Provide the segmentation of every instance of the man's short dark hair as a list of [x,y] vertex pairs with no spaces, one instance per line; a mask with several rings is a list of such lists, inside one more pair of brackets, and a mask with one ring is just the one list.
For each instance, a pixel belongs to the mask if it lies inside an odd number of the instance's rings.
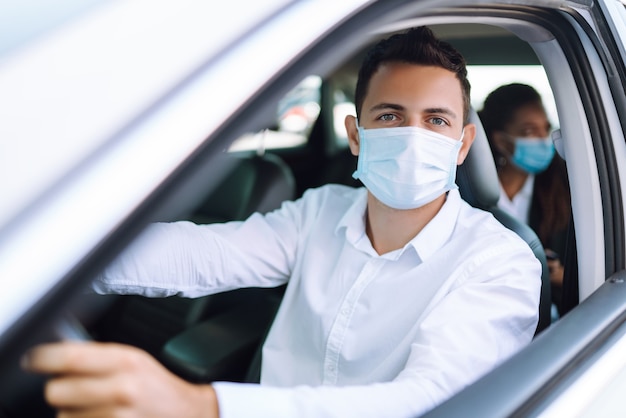
[[368,90],[370,80],[379,68],[384,64],[394,62],[440,67],[455,73],[461,85],[464,105],[463,114],[464,123],[468,123],[470,104],[470,84],[467,78],[466,62],[461,54],[447,42],[439,40],[428,27],[416,27],[402,33],[393,35],[377,43],[367,54],[360,68],[355,94],[355,101],[357,117],[360,117],[362,105]]

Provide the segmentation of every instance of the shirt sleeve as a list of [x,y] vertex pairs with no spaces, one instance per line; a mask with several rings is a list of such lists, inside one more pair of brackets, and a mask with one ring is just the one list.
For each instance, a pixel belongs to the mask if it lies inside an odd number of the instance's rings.
[[412,344],[410,354],[405,367],[398,377],[420,379],[427,382],[432,397],[442,399],[459,390],[488,372],[531,342],[538,323],[541,282],[541,265],[525,243],[510,242],[509,245],[490,246],[469,261],[466,274],[459,278],[441,301],[429,309],[419,328],[419,332]]
[[405,379],[405,380],[359,386],[334,387],[324,386],[317,387],[301,386],[290,388],[269,387],[256,384],[246,384],[226,382],[217,382],[213,384],[218,399],[220,418],[239,418],[243,417],[266,418],[345,418],[416,417],[435,406],[434,400],[425,399],[423,390],[416,381]]
[[466,273],[445,290],[446,296],[427,310],[419,325],[419,333],[412,343],[409,357],[404,368],[393,381],[359,386],[334,387],[330,386],[282,388],[223,382],[214,383],[219,403],[221,418],[254,417],[286,418],[291,417],[339,417],[344,418],[413,417],[421,415],[473,382],[528,344],[532,339],[538,318],[541,265],[525,245],[514,242],[509,245],[492,246],[468,262]]
[[175,295],[186,297],[197,297],[243,287],[276,287],[286,282],[292,270],[298,245],[299,202],[286,202],[281,208],[266,215],[255,213],[245,221],[220,224],[198,225],[186,221],[152,224],[112,263],[93,282],[92,286],[97,293],[134,294],[152,297],[165,297]]

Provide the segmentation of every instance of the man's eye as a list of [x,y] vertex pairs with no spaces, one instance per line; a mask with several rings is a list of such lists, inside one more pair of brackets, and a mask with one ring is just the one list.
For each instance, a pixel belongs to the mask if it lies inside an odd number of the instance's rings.
[[438,117],[434,117],[430,119],[430,120],[433,125],[442,126],[447,125],[447,122],[443,119]]
[[379,119],[383,121],[391,121],[395,120],[395,115],[391,114],[384,114],[379,117]]

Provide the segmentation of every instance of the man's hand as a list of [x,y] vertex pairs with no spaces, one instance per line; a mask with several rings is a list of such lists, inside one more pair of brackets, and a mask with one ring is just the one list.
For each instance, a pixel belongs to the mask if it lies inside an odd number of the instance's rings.
[[65,342],[38,346],[25,355],[22,361],[24,368],[28,371],[52,375],[45,388],[45,397],[48,403],[59,411],[60,416],[71,418],[86,417],[170,417],[174,418],[189,417],[217,418],[219,415],[216,395],[211,385],[195,385],[187,382],[172,374],[147,353],[134,347],[118,344],[102,343]]

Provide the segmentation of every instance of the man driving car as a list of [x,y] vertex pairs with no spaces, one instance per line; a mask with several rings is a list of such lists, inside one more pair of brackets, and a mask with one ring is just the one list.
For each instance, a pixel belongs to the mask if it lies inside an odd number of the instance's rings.
[[461,199],[455,183],[456,166],[463,163],[474,138],[475,126],[469,123],[470,90],[464,58],[448,44],[437,39],[429,29],[421,27],[384,39],[371,49],[361,66],[355,94],[356,116],[345,117],[351,153],[359,156],[355,175],[365,188],[328,185],[305,192],[303,196],[266,215],[255,214],[245,221],[206,225],[183,222],[154,224],[93,283],[99,293],[197,297],[241,287],[273,287],[287,283],[285,295],[263,347],[261,384],[218,382],[203,385],[191,384],[172,374],[143,351],[128,346],[103,343],[58,343],[36,347],[23,358],[26,370],[53,375],[46,386],[46,400],[66,417],[92,416],[191,417],[411,417],[423,413],[471,383],[530,342],[537,326],[541,267],[526,243],[483,211],[471,207]]

